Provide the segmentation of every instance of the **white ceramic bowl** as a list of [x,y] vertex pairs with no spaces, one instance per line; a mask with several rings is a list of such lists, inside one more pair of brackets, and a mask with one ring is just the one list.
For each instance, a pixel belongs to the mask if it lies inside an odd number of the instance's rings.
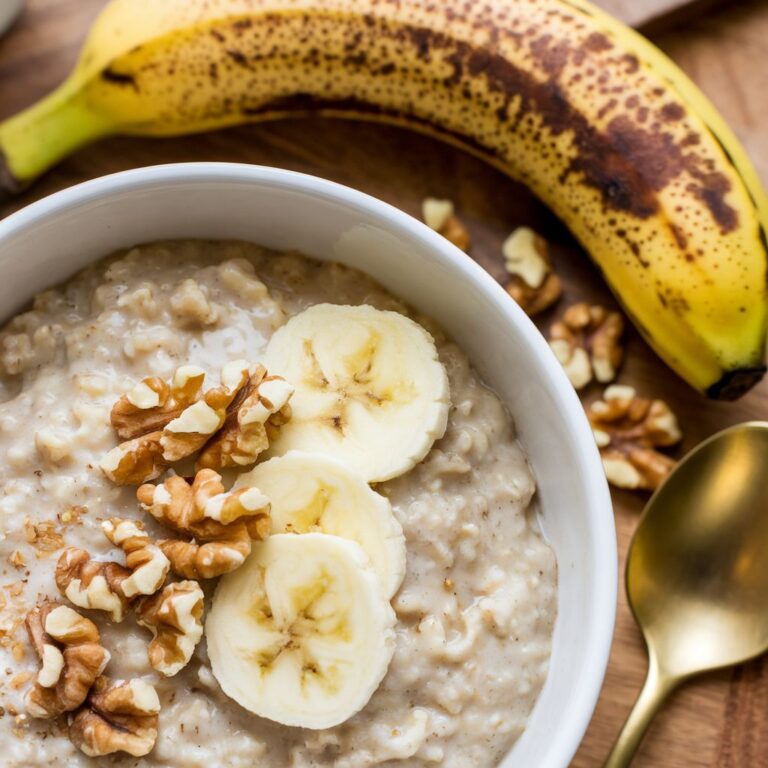
[[367,272],[395,294],[437,320],[465,350],[486,381],[496,389],[512,413],[537,480],[545,531],[555,550],[559,567],[559,605],[549,677],[524,733],[500,765],[504,768],[566,768],[588,725],[603,680],[613,631],[617,582],[617,560],[614,523],[608,490],[592,434],[576,394],[540,333],[493,279],[463,253],[418,221],[391,206],[356,191],[314,177],[268,168],[242,165],[205,163],[160,166],[130,171],[94,180],[52,195],[0,221],[0,313],[3,319],[22,308],[35,292],[67,278],[88,263],[119,248],[162,238],[239,238],[279,249],[297,249],[320,259],[341,261]]

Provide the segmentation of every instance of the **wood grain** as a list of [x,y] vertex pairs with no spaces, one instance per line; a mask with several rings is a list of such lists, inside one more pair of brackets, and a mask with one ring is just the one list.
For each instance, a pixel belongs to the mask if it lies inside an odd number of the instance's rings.
[[[207,135],[168,140],[111,139],[81,151],[61,164],[18,200],[0,209],[0,216],[50,192],[105,173],[150,164],[196,160],[223,160],[266,164],[320,175],[371,193],[415,215],[425,195],[451,196],[472,232],[474,257],[501,281],[504,275],[499,245],[512,228],[525,222],[542,232],[553,244],[554,260],[566,286],[566,301],[585,299],[615,306],[597,272],[560,223],[520,186],[471,157],[426,138],[394,128],[316,119],[243,127]],[[635,764],[640,768],[768,768],[768,666],[761,660],[738,670],[720,672],[690,683],[676,695],[652,727]],[[740,3],[737,10],[705,17],[656,41],[694,77],[724,113],[756,159],[764,180],[768,180],[768,70],[765,59],[765,40],[768,36],[768,3]],[[26,13],[10,36],[0,42],[0,119],[25,106],[59,82],[73,61],[87,26],[104,0],[30,0]],[[694,393],[663,366],[632,329],[627,338],[627,363],[620,378],[648,395],[664,397],[677,412],[686,434],[685,450],[718,429],[745,419],[768,416],[768,381],[735,404],[712,403]],[[590,728],[573,764],[577,768],[596,766],[603,760],[641,684],[646,662],[642,641],[627,608],[622,589],[614,646],[603,692]],[[641,496],[616,491],[614,499],[621,561],[645,499]],[[662,3],[649,0],[604,0],[603,5],[651,18]],[[545,331],[551,315],[538,324]]]

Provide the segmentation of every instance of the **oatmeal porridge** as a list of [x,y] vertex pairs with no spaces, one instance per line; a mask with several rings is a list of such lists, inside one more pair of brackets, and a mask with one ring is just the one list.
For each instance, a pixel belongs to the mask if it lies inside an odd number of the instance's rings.
[[[297,396],[289,402],[290,371],[275,368],[292,323],[316,305],[346,305],[352,319],[363,307],[397,326],[409,310],[370,279],[355,270],[241,243],[188,241],[142,245],[88,268],[63,286],[37,295],[30,310],[12,319],[0,333],[0,526],[0,742],[6,766],[210,766],[282,768],[396,766],[493,767],[521,734],[547,674],[556,609],[557,564],[538,527],[532,476],[504,406],[482,383],[463,352],[423,317],[405,329],[434,343],[451,392],[415,409],[402,424],[431,419],[414,445],[394,430],[391,444],[364,445],[368,421],[339,412],[328,418],[343,437],[362,431],[347,454],[309,460],[305,452],[306,414]],[[309,549],[290,559],[299,539],[314,543],[331,571],[348,556],[361,602],[350,622],[364,615],[379,637],[353,633],[355,641],[377,647],[348,678],[379,670],[360,691],[348,717],[314,701],[313,717],[299,713],[295,723],[284,715],[297,702],[252,704],[230,653],[240,635],[219,606],[228,595],[263,587],[272,566],[279,582],[299,578]],[[262,412],[258,463],[239,455],[227,435],[249,421],[221,417],[210,440],[179,447],[207,418],[202,399],[190,407],[181,397],[205,372],[206,404],[231,387],[227,365],[239,359],[259,363],[268,358],[267,370],[258,369],[260,391],[273,393],[251,410]],[[331,510],[335,494],[348,494],[321,533],[284,520],[272,535],[285,509],[275,502],[304,488]],[[196,509],[198,494],[221,501],[206,523],[235,533],[225,542],[179,520]],[[146,736],[155,746],[146,756],[94,751],[123,727],[139,744]],[[75,704],[63,707],[60,687],[75,659],[93,674]],[[178,464],[123,446],[156,436],[172,440]],[[351,506],[370,511],[370,530],[332,536]],[[136,410],[152,414],[175,397],[182,405],[158,427],[136,424]],[[36,652],[27,637],[25,619],[31,611],[39,642]],[[199,539],[168,541],[168,524]],[[39,699],[31,711],[29,692],[34,686]],[[130,418],[115,423],[119,404]],[[120,563],[111,576],[103,561]],[[161,640],[173,636],[172,654]],[[170,567],[174,578],[160,591]],[[302,675],[318,672],[306,663]],[[88,568],[99,570],[91,583]]]

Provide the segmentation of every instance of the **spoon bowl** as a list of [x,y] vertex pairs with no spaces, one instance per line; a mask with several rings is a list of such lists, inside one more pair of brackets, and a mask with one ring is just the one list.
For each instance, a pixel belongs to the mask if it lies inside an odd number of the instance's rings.
[[649,670],[645,685],[605,767],[616,768],[628,765],[653,715],[669,693],[686,678],[705,671],[740,663],[768,651],[768,570],[765,557],[768,550],[768,422],[751,422],[730,427],[708,439],[686,456],[649,501],[630,546],[626,572],[626,586],[629,603],[644,636],[649,652]]

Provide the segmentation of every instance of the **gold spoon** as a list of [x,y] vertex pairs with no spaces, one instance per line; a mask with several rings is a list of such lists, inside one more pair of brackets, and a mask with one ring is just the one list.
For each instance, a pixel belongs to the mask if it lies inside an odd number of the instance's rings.
[[650,663],[645,684],[605,764],[605,768],[628,767],[652,718],[670,693],[684,680],[701,672],[737,664],[768,651],[768,422],[750,422],[723,430],[705,441],[685,457],[649,501],[630,546],[626,571],[626,586],[629,603],[646,641]]

